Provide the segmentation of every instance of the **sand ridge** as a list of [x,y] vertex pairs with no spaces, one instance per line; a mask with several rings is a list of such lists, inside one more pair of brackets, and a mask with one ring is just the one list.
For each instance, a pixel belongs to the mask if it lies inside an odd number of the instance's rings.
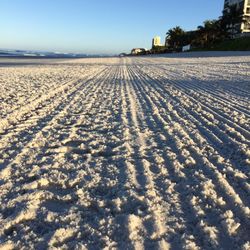
[[250,189],[249,177],[250,173],[250,56],[192,57],[160,57],[100,58],[69,60],[50,64],[7,66],[0,69],[0,248],[5,249],[163,249],[249,249]]

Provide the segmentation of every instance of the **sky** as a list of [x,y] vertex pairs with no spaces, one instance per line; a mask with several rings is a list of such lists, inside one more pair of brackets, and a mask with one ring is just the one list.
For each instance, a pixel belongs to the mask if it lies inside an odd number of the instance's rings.
[[0,0],[0,48],[9,49],[67,52],[93,54],[115,54],[123,52],[128,52],[133,48],[137,47],[144,48],[150,48],[153,36],[159,35],[164,42],[166,32],[171,28],[176,26],[180,26],[185,30],[190,30],[194,29],[208,19],[214,19],[221,16],[224,0],[182,0],[178,1],[174,0],[159,0],[155,1],[143,0]]

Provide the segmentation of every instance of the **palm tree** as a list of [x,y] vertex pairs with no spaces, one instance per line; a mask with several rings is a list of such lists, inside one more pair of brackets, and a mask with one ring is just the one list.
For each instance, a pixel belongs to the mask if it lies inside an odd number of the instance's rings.
[[225,36],[222,29],[221,28],[221,24],[220,20],[208,20],[204,22],[203,25],[199,26],[198,27],[196,39],[196,43],[202,47],[206,47],[211,45],[215,43],[216,41],[223,40]]
[[167,35],[166,40],[168,44],[169,47],[175,49],[179,49],[182,45],[183,47],[183,36],[185,35],[185,31],[179,26],[177,26],[173,28],[168,30],[169,31],[165,34]]

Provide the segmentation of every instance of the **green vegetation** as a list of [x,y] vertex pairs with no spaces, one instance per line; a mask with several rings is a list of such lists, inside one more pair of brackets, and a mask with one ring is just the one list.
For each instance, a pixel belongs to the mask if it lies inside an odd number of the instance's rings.
[[225,28],[224,22],[222,18],[218,20],[210,20],[204,21],[203,25],[198,26],[197,29],[198,30],[186,32],[179,27],[178,26],[168,31],[166,39],[168,48],[175,51],[181,51],[182,47],[189,44],[194,48],[203,49],[212,47],[230,37],[229,32]]
[[197,30],[191,31],[184,31],[181,27],[177,26],[168,30],[166,34],[166,42],[165,46],[157,47],[152,48],[151,52],[152,54],[176,52],[182,51],[182,47],[187,45],[191,45],[192,50],[231,50],[236,50],[241,51],[250,50],[250,37],[238,38],[236,40],[235,36],[239,31],[239,26],[236,25],[242,22],[246,22],[245,18],[242,11],[240,11],[236,4],[231,6],[227,6],[226,10],[221,17],[215,20],[208,20],[204,21],[203,25],[198,26]]
[[195,48],[191,50],[193,51],[210,51],[208,50],[215,51],[250,51],[250,37],[244,37],[240,38],[234,39],[229,39],[221,42],[212,46],[204,48]]
[[164,46],[154,46],[151,50],[151,54],[160,54],[167,53],[167,48]]

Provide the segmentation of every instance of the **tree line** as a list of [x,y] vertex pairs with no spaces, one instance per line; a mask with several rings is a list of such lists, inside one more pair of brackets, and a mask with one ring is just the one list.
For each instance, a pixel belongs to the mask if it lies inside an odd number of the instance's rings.
[[242,10],[236,5],[227,6],[223,12],[223,15],[217,19],[213,20],[208,20],[204,21],[203,25],[198,26],[197,30],[191,31],[185,31],[179,26],[169,29],[166,34],[166,42],[165,46],[159,46],[152,48],[152,53],[164,53],[174,51],[181,51],[183,46],[189,45],[193,48],[202,49],[211,48],[215,45],[227,39],[233,38],[238,31],[237,23],[238,24],[246,21]]

